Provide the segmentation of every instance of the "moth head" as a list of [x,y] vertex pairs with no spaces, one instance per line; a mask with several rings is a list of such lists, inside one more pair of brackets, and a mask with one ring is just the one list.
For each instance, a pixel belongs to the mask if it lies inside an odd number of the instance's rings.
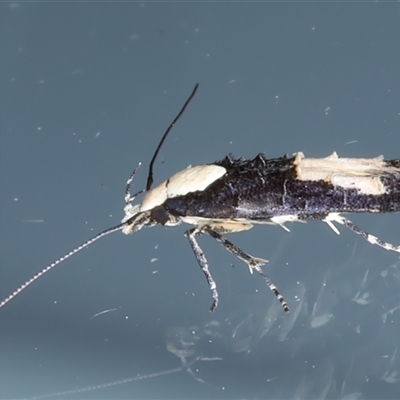
[[158,222],[152,218],[152,210],[140,211],[140,204],[133,205],[127,204],[124,209],[125,215],[121,222],[122,228],[122,232],[127,235],[135,232],[140,230],[145,227],[149,227],[154,226],[158,224]]
[[164,205],[167,200],[178,196],[185,196],[191,193],[205,190],[211,184],[226,174],[226,168],[213,164],[189,167],[177,173],[157,186],[148,190],[145,194],[140,204],[133,205],[129,202],[124,208],[125,216],[121,221],[124,226],[122,230],[124,234],[129,234],[148,226],[162,225],[173,226],[177,225],[181,222],[179,218],[170,214]]

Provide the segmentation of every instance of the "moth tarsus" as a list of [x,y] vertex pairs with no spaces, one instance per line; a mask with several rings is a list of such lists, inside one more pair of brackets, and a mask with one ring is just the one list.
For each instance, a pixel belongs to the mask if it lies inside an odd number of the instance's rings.
[[262,276],[266,284],[275,295],[285,311],[289,312],[289,306],[275,285],[261,268],[268,260],[251,256],[225,238],[222,234],[244,231],[252,228],[254,224],[276,224],[288,231],[285,222],[320,220],[326,222],[335,233],[340,234],[334,223],[342,225],[364,238],[370,243],[400,254],[400,247],[383,241],[361,229],[340,213],[381,212],[400,212],[400,160],[384,160],[382,156],[368,159],[358,158],[339,158],[335,152],[324,158],[307,158],[300,152],[291,157],[287,155],[273,159],[268,159],[261,153],[251,160],[240,158],[236,159],[230,155],[214,163],[186,168],[152,189],[153,165],[168,134],[181,116],[197,91],[197,84],[179,112],[163,135],[150,162],[145,193],[140,204],[131,204],[143,190],[131,196],[130,188],[140,164],[134,170],[127,180],[125,191],[125,215],[121,223],[98,234],[43,269],[23,284],[0,303],[1,308],[35,281],[59,264],[104,236],[120,230],[125,234],[131,234],[144,228],[158,225],[175,226],[183,222],[194,226],[184,232],[208,283],[212,297],[211,311],[215,310],[219,301],[217,286],[211,274],[207,260],[197,241],[197,236],[208,234],[233,254],[246,263],[251,273],[255,270]]

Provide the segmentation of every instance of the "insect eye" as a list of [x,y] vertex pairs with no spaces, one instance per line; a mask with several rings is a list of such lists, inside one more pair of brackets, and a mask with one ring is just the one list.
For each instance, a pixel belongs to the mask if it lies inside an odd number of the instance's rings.
[[164,225],[169,221],[169,217],[166,210],[164,206],[157,206],[151,210],[150,217],[155,221],[163,225]]

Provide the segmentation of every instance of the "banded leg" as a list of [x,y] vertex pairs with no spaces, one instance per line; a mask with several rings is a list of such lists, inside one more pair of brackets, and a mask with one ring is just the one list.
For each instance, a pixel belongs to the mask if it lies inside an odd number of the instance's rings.
[[246,253],[240,248],[218,233],[210,228],[206,226],[202,230],[207,233],[220,243],[230,252],[246,263],[252,273],[254,268],[262,277],[269,288],[275,295],[281,304],[285,312],[289,312],[289,307],[283,296],[280,293],[277,288],[270,279],[264,272],[261,267],[261,265],[265,265],[268,261],[263,259],[254,257]]
[[209,311],[214,311],[217,306],[219,301],[218,297],[218,293],[216,287],[216,283],[213,278],[210,272],[207,260],[195,237],[196,235],[200,235],[203,233],[201,229],[197,228],[193,228],[186,231],[185,235],[188,239],[193,251],[200,266],[203,272],[206,277],[208,284],[212,294],[213,301]]
[[350,220],[340,215],[337,214],[330,217],[330,221],[334,221],[342,225],[343,225],[357,234],[361,236],[365,239],[370,243],[376,245],[385,249],[385,250],[392,251],[400,253],[400,247],[387,242],[383,241],[377,237],[363,230],[357,226]]
[[130,194],[130,188],[133,180],[135,176],[137,171],[141,165],[141,163],[139,163],[135,169],[133,171],[127,181],[125,189],[125,204],[128,205],[134,200],[136,196],[143,192],[143,190],[142,190],[138,192],[133,195]]

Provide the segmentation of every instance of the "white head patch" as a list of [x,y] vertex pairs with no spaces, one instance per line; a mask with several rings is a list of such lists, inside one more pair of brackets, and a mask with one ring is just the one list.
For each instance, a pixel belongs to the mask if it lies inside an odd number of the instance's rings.
[[140,212],[150,210],[164,203],[166,199],[188,194],[192,192],[204,190],[211,184],[220,178],[226,173],[226,169],[220,166],[211,164],[212,165],[201,165],[188,168],[177,173],[170,178],[159,185],[149,190],[144,197],[140,207]]

